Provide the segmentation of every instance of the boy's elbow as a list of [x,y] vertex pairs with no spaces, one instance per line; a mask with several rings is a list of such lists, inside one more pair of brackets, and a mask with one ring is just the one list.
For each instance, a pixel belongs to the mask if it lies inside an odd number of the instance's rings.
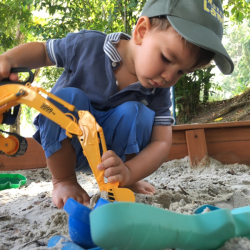
[[44,66],[54,66],[55,65],[50,59],[47,52],[46,46],[46,42],[44,42],[42,43],[44,54]]

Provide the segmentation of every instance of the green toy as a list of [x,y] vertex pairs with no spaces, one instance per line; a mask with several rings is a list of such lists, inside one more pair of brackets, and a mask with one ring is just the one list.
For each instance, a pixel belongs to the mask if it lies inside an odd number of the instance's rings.
[[5,174],[0,174],[0,191],[3,190],[13,188],[18,188],[23,185],[25,185],[27,181],[26,177],[20,174],[12,174],[9,173]]

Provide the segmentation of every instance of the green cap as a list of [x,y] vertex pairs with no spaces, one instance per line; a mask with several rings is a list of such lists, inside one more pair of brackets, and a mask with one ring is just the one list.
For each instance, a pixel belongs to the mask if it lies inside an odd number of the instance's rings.
[[153,17],[164,16],[168,19],[174,29],[185,39],[191,43],[210,51],[214,52],[215,54],[214,60],[217,65],[223,74],[231,74],[234,69],[234,65],[230,57],[221,42],[223,34],[223,28],[224,14],[220,0],[148,0],[142,10],[141,16]]

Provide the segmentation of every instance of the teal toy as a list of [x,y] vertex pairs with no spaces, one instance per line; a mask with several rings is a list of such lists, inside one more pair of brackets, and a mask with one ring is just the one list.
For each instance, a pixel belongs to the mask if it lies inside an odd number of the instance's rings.
[[13,174],[8,173],[4,174],[0,174],[0,191],[3,190],[13,188],[18,188],[23,185],[25,185],[27,181],[26,177],[20,174]]
[[131,250],[135,249],[140,250],[159,250],[169,248],[176,248],[188,250],[212,250],[217,249],[225,243],[229,239],[235,236],[235,221],[229,209],[219,209],[212,212],[196,215],[190,215],[180,214],[143,204],[135,203],[117,203],[103,206],[91,212],[90,216],[91,232],[92,238],[95,244],[106,250],[116,249],[123,250],[127,249]]
[[[240,237],[244,236],[250,239],[250,206],[248,206],[244,207],[236,208],[230,211],[233,216],[235,221],[236,229],[235,235],[236,237]],[[195,215],[196,214],[199,214],[203,212],[205,210],[203,209],[209,208],[210,211],[213,211],[221,208],[216,207],[211,205],[206,204],[204,205],[203,205],[194,210]]]
[[[111,203],[100,198],[93,211],[70,198],[66,203],[64,209],[68,212],[70,217],[74,216],[74,220],[69,223],[69,231],[75,232],[69,243],[64,246],[63,250],[76,250],[80,249],[97,250],[136,250],[160,250],[168,248],[175,248],[181,250],[217,250],[228,240],[234,237],[248,237],[250,240],[250,206],[231,210],[227,209],[221,209],[210,205],[203,205],[195,215],[190,215],[180,214],[166,210],[139,203],[129,203],[121,202]],[[200,214],[208,206],[210,206],[211,212]],[[90,239],[96,247],[90,246],[86,247]],[[74,240],[77,234],[77,241]]]

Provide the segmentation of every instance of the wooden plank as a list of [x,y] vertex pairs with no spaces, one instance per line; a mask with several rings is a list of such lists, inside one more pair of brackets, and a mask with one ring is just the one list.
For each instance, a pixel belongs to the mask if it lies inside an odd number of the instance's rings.
[[197,129],[193,130],[187,130],[186,132],[186,136],[188,152],[190,160],[191,166],[196,167],[201,166],[205,166],[209,164],[209,159],[208,154],[206,141],[205,136],[204,129]]
[[26,152],[23,156],[17,157],[8,157],[4,155],[0,155],[0,171],[21,170],[26,169],[30,169],[43,168],[47,167],[46,161],[45,154],[40,144],[39,144],[32,138],[26,138],[26,139],[28,143],[28,147]]
[[238,127],[226,128],[219,128],[209,129],[205,129],[205,135],[207,143],[212,142],[218,142],[237,141],[245,141],[249,140],[250,142],[250,126],[248,127],[244,127],[236,128]]
[[[230,142],[225,142],[207,143],[207,149],[209,157],[211,157],[219,161],[223,164],[236,164],[234,163],[244,164],[248,166],[250,166],[250,157],[249,155],[250,141],[234,141]],[[175,145],[172,145],[167,161],[169,161],[177,159],[181,159],[187,156],[188,156],[188,149],[186,144],[179,144]]]
[[250,156],[249,152],[250,146],[250,141],[233,141],[229,142],[223,142],[211,143],[207,143],[208,153],[209,156],[219,161],[223,164],[232,164],[236,163],[243,164],[250,166]]
[[189,155],[188,154],[187,144],[178,144],[176,145],[172,145],[172,146],[169,153],[167,160],[168,161],[174,160],[177,159],[181,159]]
[[234,122],[216,123],[208,123],[200,124],[176,125],[172,126],[172,129],[175,130],[185,130],[198,129],[213,128],[217,128],[234,127],[241,127],[250,126],[250,121],[242,121],[240,122]]
[[172,131],[172,142],[173,146],[175,144],[184,144],[188,143],[186,141],[186,136],[185,131],[178,130],[176,131]]
[[[238,127],[224,128],[210,128],[204,129],[205,133],[205,137],[207,142],[213,142],[234,141],[243,141],[250,140],[250,126],[248,127],[244,127],[236,128]],[[173,130],[173,136],[172,143],[175,144],[183,144],[187,143],[186,141],[185,130]]]

